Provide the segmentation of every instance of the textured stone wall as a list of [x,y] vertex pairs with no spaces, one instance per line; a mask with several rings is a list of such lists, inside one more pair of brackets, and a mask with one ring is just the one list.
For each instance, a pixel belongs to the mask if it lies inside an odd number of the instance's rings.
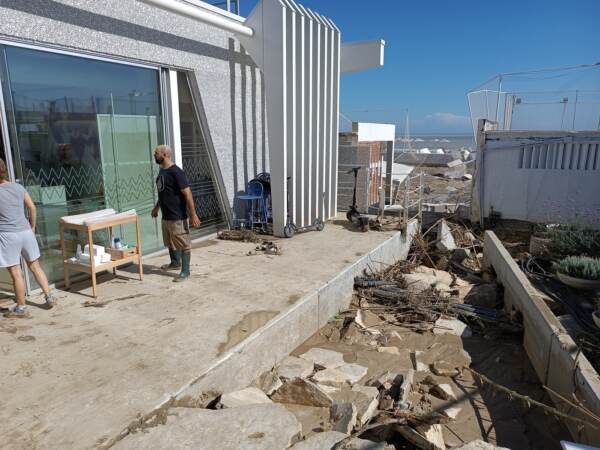
[[268,155],[263,81],[262,74],[231,33],[155,8],[134,0],[0,0],[0,39],[15,40],[36,45],[57,47],[75,52],[92,53],[109,58],[134,60],[138,62],[193,71],[193,83],[200,99],[207,126],[205,130],[209,148],[216,158],[221,178],[219,182],[231,206],[236,193],[245,189],[245,184],[258,173],[268,170]]

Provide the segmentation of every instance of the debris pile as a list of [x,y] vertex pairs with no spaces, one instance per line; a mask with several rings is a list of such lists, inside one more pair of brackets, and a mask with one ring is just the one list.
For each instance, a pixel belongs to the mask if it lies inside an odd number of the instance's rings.
[[238,230],[235,229],[231,230],[222,230],[217,233],[218,238],[222,240],[228,240],[249,243],[257,243],[256,247],[248,252],[247,255],[250,256],[259,254],[272,255],[281,255],[282,251],[281,247],[276,242],[263,239],[258,236],[254,231],[246,229],[240,229]]

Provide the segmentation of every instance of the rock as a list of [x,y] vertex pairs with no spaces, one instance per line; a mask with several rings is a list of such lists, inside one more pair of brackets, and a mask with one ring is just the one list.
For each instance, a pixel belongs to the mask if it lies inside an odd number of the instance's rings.
[[382,410],[393,410],[394,408],[395,402],[391,395],[386,394],[385,393],[380,400],[379,405],[379,409]]
[[441,413],[447,417],[453,420],[456,420],[462,409],[463,408],[457,407],[448,407],[443,409],[442,409]]
[[357,407],[353,403],[340,401],[335,401],[331,409],[331,420],[334,425],[334,430],[343,433],[347,435],[351,433],[355,427],[358,415]]
[[456,396],[452,388],[449,384],[444,383],[438,384],[433,386],[430,391],[443,400],[456,400]]
[[255,387],[250,387],[245,389],[228,393],[222,395],[219,403],[221,404],[223,408],[233,408],[258,404],[272,403],[272,400],[261,390]]
[[313,435],[303,441],[297,443],[289,450],[329,450],[338,442],[347,437],[346,434],[336,431],[326,431],[328,432],[318,433]]
[[282,386],[282,382],[276,373],[269,371],[264,373],[252,383],[252,387],[256,387],[262,390],[266,395],[270,395]]
[[295,379],[286,381],[281,388],[276,391],[271,397],[273,401],[280,403],[297,404],[309,406],[329,407],[334,403],[329,394],[316,384],[308,380],[296,378]]
[[[378,404],[378,400],[376,395],[355,390],[345,389],[331,395],[333,396],[335,402],[351,403],[357,408],[357,414],[358,426],[362,425],[372,418],[377,409]],[[372,387],[369,389],[373,389],[378,392],[376,388]]]
[[436,246],[440,251],[447,252],[454,251],[452,250],[456,249],[456,244],[450,229],[448,225],[445,220],[442,220],[438,226],[437,231],[437,241]]
[[424,353],[421,351],[414,351],[412,352],[411,353],[411,362],[412,360],[414,370],[418,372],[429,372],[429,366],[425,364],[419,360],[420,356]]
[[[382,320],[375,314],[371,311],[367,310],[358,309],[356,313],[355,320],[356,324],[360,326],[361,328],[365,329],[369,329],[377,325],[381,324]],[[377,332],[379,335],[379,330],[372,330]]]
[[374,387],[358,385],[353,386],[352,391],[361,393],[361,394],[365,395],[370,402],[362,405],[357,405],[358,415],[358,419],[360,426],[365,424],[376,414],[379,403],[379,390]]
[[113,448],[119,450],[136,450],[176,448],[180,450],[218,449],[223,450],[253,449],[260,450],[281,449],[288,448],[301,434],[301,425],[294,416],[281,405],[273,404],[263,404],[218,410],[192,408],[174,408],[170,410],[165,425],[149,428],[140,433],[131,434],[116,444]]
[[278,376],[285,379],[304,378],[310,377],[314,371],[314,363],[306,359],[292,356],[288,356],[283,359],[276,369]]
[[464,296],[464,302],[475,306],[479,306],[487,308],[495,309],[499,303],[498,286],[494,283],[485,283],[481,284],[477,284],[472,286]]
[[473,176],[470,174],[467,173],[462,176],[463,180],[468,181],[473,179]]
[[417,427],[417,431],[431,444],[430,448],[433,450],[445,450],[446,448],[445,442],[443,436],[442,425],[438,424],[428,425]]
[[511,450],[504,447],[498,447],[484,441],[480,440],[476,440],[455,449],[456,450]]
[[385,347],[378,347],[377,350],[380,353],[384,353],[400,355],[400,351],[398,347],[395,347],[391,346],[387,347],[383,346]]
[[[312,436],[305,440],[294,445],[290,450],[330,450],[333,446],[347,437],[345,434],[334,431],[328,431],[330,432],[319,433]],[[353,438],[341,446],[339,450],[385,450],[386,448],[385,443],[376,443],[372,441],[357,438]]]
[[325,392],[329,394],[336,392],[340,390],[340,388],[335,386],[330,386],[322,384],[317,383],[315,384]]
[[410,273],[403,276],[408,285],[407,288],[413,292],[421,292],[432,287],[442,291],[451,289],[450,286],[453,282],[452,276],[447,272],[442,270],[434,269],[424,266],[418,266]]
[[398,397],[398,401],[401,403],[406,403],[409,395],[411,391],[414,380],[414,375],[415,373],[412,369],[402,373],[403,380],[399,390]]
[[313,376],[313,380],[320,384],[323,384],[331,386],[341,387],[348,384],[353,385],[361,379],[367,374],[368,368],[356,364],[345,364],[334,369],[326,369],[318,372]]
[[439,335],[444,334],[452,334],[463,338],[467,338],[472,337],[472,332],[470,328],[463,322],[457,319],[448,319],[440,318],[435,322],[435,326],[432,333]]
[[[442,446],[439,446],[439,438],[442,432],[441,425],[436,425],[430,426],[426,429],[424,435],[407,425],[396,425],[395,429],[408,441],[420,449],[427,450],[445,450],[445,445],[443,442],[443,435],[441,439]],[[432,427],[434,431],[431,431]],[[439,430],[436,428],[439,427]]]
[[299,357],[311,362],[315,365],[327,369],[333,369],[341,366],[345,364],[345,362],[343,358],[343,354],[335,351],[318,348],[313,348],[308,351]]
[[414,370],[408,370],[401,373],[396,373],[388,371],[379,376],[368,381],[367,385],[375,387],[385,392],[393,399],[403,402],[407,400],[409,394],[414,380]]
[[331,412],[329,407],[318,407],[294,404],[283,404],[287,410],[291,412],[301,424],[303,436],[309,435],[319,431],[329,431],[331,428]]
[[452,377],[457,376],[461,371],[454,365],[445,361],[441,361],[437,360],[431,365],[431,369],[434,374],[439,376]]
[[475,242],[476,240],[476,238],[474,234],[470,232],[466,232],[465,234],[464,232],[464,237],[471,242]]
[[457,248],[452,252],[451,261],[461,264],[464,260],[470,256],[470,250],[466,248]]

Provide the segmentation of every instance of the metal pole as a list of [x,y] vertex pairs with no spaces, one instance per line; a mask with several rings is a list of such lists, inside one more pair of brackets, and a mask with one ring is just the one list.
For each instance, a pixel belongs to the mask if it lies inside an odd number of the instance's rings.
[[576,90],[575,93],[576,93],[575,100],[573,117],[572,130],[575,130],[575,124],[577,107],[578,99],[578,90]]
[[420,175],[420,179],[419,200],[419,221],[422,222],[423,201],[424,185],[424,173],[425,172],[421,171]]

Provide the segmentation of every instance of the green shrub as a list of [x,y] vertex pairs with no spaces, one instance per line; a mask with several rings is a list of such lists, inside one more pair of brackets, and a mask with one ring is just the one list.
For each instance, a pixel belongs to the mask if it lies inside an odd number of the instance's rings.
[[557,227],[548,228],[547,235],[551,241],[549,247],[550,253],[560,258],[570,255],[577,255],[593,257],[600,257],[600,230],[595,230],[577,227],[578,226],[559,226]]
[[563,274],[577,278],[589,280],[600,280],[600,258],[593,258],[582,256],[569,256],[554,264],[555,270]]

